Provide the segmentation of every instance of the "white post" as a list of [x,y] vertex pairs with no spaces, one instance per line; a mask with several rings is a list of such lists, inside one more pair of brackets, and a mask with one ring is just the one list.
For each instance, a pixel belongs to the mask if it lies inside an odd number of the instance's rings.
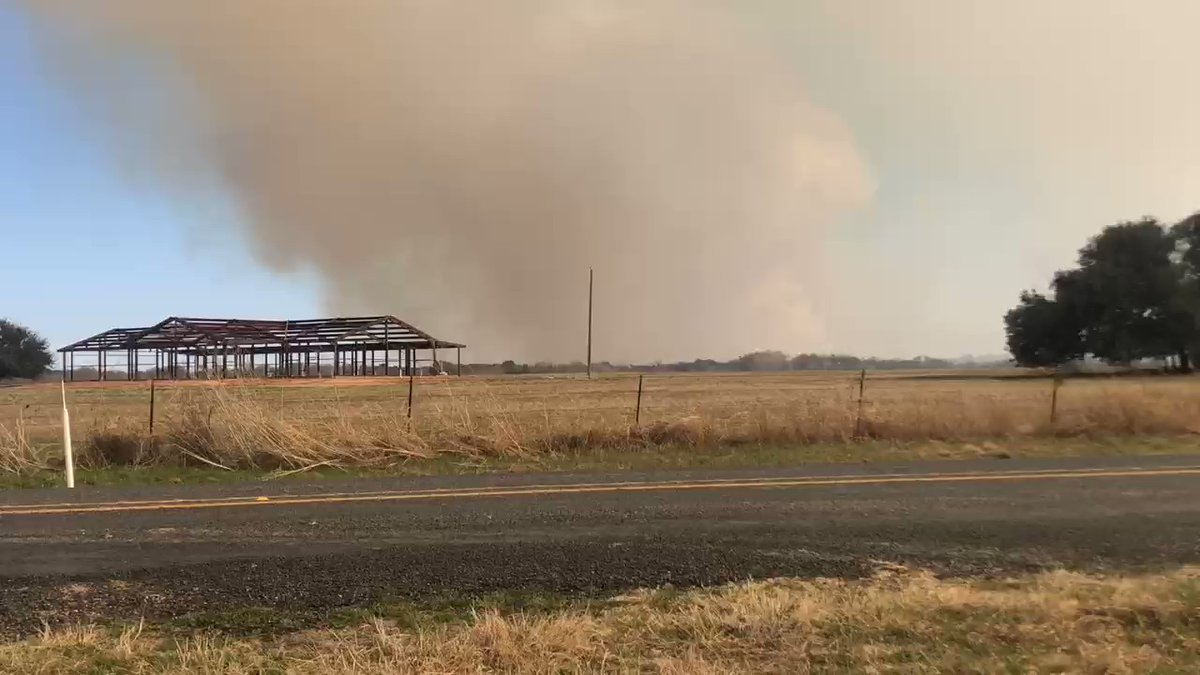
[[64,447],[64,457],[67,488],[75,488],[74,474],[73,457],[69,414],[66,401],[65,388],[65,381],[61,383],[62,399],[62,412]]

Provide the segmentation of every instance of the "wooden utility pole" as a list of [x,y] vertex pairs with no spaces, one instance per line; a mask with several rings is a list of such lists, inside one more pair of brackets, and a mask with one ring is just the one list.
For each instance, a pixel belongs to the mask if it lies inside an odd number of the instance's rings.
[[592,268],[589,269],[588,317],[587,352],[587,376],[590,380],[592,376],[592,337],[593,315],[593,300],[594,278],[594,272]]

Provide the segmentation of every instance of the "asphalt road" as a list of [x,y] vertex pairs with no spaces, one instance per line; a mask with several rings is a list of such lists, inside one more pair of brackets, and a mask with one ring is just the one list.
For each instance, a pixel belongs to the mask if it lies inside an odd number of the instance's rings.
[[1093,570],[1144,569],[1200,561],[1200,460],[1194,457],[946,462],[899,465],[827,465],[785,470],[670,472],[598,475],[518,475],[250,484],[139,489],[19,490],[0,493],[0,633],[26,632],[48,622],[146,616],[154,619],[247,606],[313,610],[366,605],[379,600],[516,589],[592,593],[667,584],[683,586],[776,576],[864,576],[888,562],[930,568],[941,574],[1005,574],[1060,567]]

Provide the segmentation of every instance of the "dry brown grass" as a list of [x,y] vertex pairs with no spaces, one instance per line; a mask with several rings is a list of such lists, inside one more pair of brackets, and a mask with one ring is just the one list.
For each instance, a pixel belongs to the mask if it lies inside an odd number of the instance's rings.
[[[156,433],[148,434],[148,383],[92,383],[72,385],[69,393],[80,462],[85,467],[147,463],[195,463],[226,467],[298,470],[317,466],[382,467],[436,455],[454,454],[466,457],[533,457],[589,449],[835,443],[853,440],[857,428],[868,438],[901,441],[970,441],[1035,437],[1095,435],[1194,434],[1200,431],[1200,379],[1159,377],[1071,380],[1061,389],[1057,421],[1049,422],[1050,381],[1017,378],[876,376],[869,383],[859,428],[856,377],[848,373],[788,373],[780,374],[654,376],[647,379],[641,423],[634,425],[636,377],[606,377],[590,381],[573,377],[429,378],[418,380],[412,421],[406,415],[407,383],[394,379],[359,379],[281,384],[261,381],[196,382],[158,386]],[[60,429],[56,386],[38,385],[0,390],[0,471],[21,472],[55,463]]]
[[92,627],[50,631],[36,639],[0,645],[0,673],[440,673],[485,672],[534,673],[597,672],[719,673],[737,672],[954,673],[1191,673],[1200,668],[1200,582],[1194,569],[1128,578],[1101,578],[1061,572],[1008,581],[938,580],[925,574],[894,571],[864,582],[771,580],[687,593],[641,592],[619,599],[617,605],[594,611],[575,609],[532,614],[480,610],[465,620],[407,629],[377,617],[352,628],[303,632],[266,639],[243,639],[206,633],[167,638],[141,625],[116,633]]

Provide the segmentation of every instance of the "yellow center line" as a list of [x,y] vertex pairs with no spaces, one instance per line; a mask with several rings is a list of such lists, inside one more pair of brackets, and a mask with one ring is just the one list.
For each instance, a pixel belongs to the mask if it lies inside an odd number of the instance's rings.
[[[1021,475],[1076,473],[1083,474],[1111,471],[1105,468],[1082,468],[1069,470],[1053,469],[920,473],[877,473],[810,476],[751,478],[678,479],[655,481],[622,481],[567,483],[536,483],[506,486],[502,485],[471,487],[426,488],[406,490],[387,490],[298,494],[281,493],[262,495],[248,495],[196,498],[175,498],[107,501],[103,502],[53,502],[29,504],[0,505],[0,514],[24,511],[30,509],[40,510],[63,508],[76,509],[93,507],[140,506],[174,504],[240,503],[250,501],[273,501],[303,498],[365,497],[396,494],[431,495],[466,492],[476,493],[501,490],[526,489],[663,485],[661,486],[711,484],[717,486],[733,483],[741,484],[758,481],[826,479],[835,480],[884,478],[957,477]],[[1170,467],[1174,470],[1200,469],[1200,465]],[[1120,470],[1135,471],[1146,471],[1141,467],[1126,467]]]
[[718,489],[807,487],[886,484],[964,482],[1200,475],[1200,467],[1178,467],[1165,469],[1080,470],[930,474],[887,474],[846,476],[746,479],[717,479],[693,481],[626,482],[555,485],[535,485],[463,489],[447,488],[427,490],[357,493],[334,493],[303,496],[247,497],[219,500],[177,500],[153,502],[120,502],[87,504],[39,505],[35,504],[0,507],[0,515],[36,515],[175,510],[247,506],[269,506],[493,497]]

